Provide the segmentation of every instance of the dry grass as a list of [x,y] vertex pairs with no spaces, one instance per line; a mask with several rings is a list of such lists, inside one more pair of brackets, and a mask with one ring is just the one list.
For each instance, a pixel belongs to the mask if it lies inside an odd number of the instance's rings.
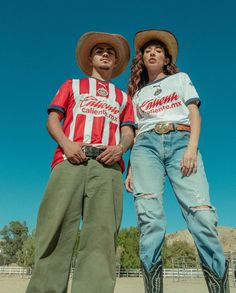
[[[167,278],[169,279],[164,279],[164,292],[169,293],[208,293],[207,289],[203,279],[187,279],[180,281],[175,281],[171,278]],[[0,276],[0,293],[25,293],[26,288],[29,281],[29,279],[12,276],[7,277]],[[114,293],[143,293],[144,291],[142,278],[118,278],[117,281]],[[231,293],[236,293],[236,288],[232,287],[231,283]],[[68,289],[68,293],[71,291]],[[70,285],[69,288],[70,290]]]

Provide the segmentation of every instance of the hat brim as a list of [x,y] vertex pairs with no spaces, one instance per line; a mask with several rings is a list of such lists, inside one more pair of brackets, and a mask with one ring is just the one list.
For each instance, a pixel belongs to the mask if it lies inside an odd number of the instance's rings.
[[98,32],[88,32],[81,36],[78,42],[76,49],[76,61],[80,68],[86,75],[90,76],[92,72],[92,66],[89,62],[90,53],[93,47],[100,43],[108,44],[113,47],[116,52],[117,59],[117,63],[113,71],[111,78],[117,77],[124,71],[128,64],[130,56],[130,50],[128,42],[123,36],[115,34],[102,33]]
[[166,46],[170,55],[172,56],[172,61],[175,65],[177,59],[178,51],[178,43],[176,37],[170,32],[166,30],[143,30],[145,31],[140,31],[136,33],[135,37],[134,44],[136,51],[138,51],[149,41],[154,40],[158,40],[164,43]]

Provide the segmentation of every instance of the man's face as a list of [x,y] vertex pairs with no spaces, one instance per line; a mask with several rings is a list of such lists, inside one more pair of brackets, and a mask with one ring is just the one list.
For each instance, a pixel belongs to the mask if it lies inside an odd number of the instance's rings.
[[113,70],[116,65],[117,58],[116,55],[114,48],[107,44],[98,44],[92,49],[89,59],[90,57],[90,63],[94,68],[107,71],[109,70]]

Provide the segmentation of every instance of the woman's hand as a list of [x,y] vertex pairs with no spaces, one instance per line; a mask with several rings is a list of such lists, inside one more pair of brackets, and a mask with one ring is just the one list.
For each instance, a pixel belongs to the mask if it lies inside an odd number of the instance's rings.
[[129,167],[128,173],[126,179],[124,183],[126,190],[131,193],[133,192],[132,181],[131,167],[130,169]]
[[198,144],[200,133],[200,129],[201,119],[197,105],[193,103],[192,103],[188,105],[189,115],[191,130],[190,136],[187,148],[185,152],[181,161],[181,171],[184,177],[185,176],[189,176],[193,173],[197,173],[197,160]]
[[197,150],[196,148],[192,148],[189,146],[188,146],[185,152],[181,161],[181,171],[184,177],[185,176],[189,176],[193,173],[196,173],[197,171]]

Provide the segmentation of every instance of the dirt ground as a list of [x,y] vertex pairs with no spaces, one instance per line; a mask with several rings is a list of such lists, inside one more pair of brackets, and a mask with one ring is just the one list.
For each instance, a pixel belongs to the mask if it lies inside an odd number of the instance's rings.
[[[175,280],[171,278],[164,278],[164,292],[167,293],[208,293],[207,288],[203,279],[187,279],[179,281]],[[12,276],[0,276],[0,293],[25,293],[26,288],[29,281],[29,279],[25,278],[18,277]],[[116,286],[114,293],[144,293],[143,283],[142,278],[133,278],[117,278]],[[236,287],[233,287],[233,285],[231,282],[230,285],[231,293],[236,293]],[[69,287],[68,293],[70,292],[70,285]]]

